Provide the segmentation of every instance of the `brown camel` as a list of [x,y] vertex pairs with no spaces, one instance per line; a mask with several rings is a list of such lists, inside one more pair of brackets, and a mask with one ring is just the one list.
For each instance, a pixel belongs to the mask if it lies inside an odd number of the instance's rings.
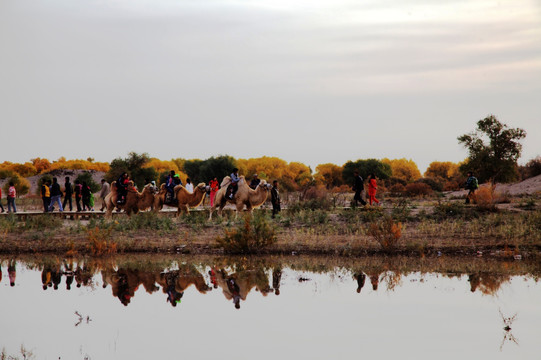
[[136,214],[141,210],[145,210],[153,206],[155,195],[154,196],[155,188],[150,184],[146,185],[141,193],[136,190],[132,181],[130,181],[128,188],[128,192],[126,196],[126,200],[124,204],[120,205],[116,204],[117,198],[117,193],[116,182],[111,183],[111,192],[105,197],[105,203],[107,208],[106,213],[106,217],[111,217],[115,207],[124,210],[129,217],[132,212]]
[[253,208],[256,208],[260,206],[266,201],[270,184],[267,184],[265,180],[262,180],[255,190],[250,188],[246,182],[244,176],[241,176],[238,185],[238,189],[233,198],[233,199],[226,198],[226,194],[227,188],[231,181],[229,176],[226,176],[222,182],[221,187],[216,194],[214,205],[211,207],[210,212],[209,219],[211,219],[213,213],[218,206],[218,215],[221,215],[223,209],[227,202],[229,202],[235,205],[237,210],[237,213],[243,210],[244,206],[246,206],[247,211],[252,212]]
[[[174,189],[175,195],[177,202],[173,204],[164,204],[168,206],[177,207],[177,212],[176,216],[179,216],[181,212],[189,213],[189,207],[193,208],[199,206],[202,202],[205,196],[206,192],[206,187],[205,183],[199,183],[194,189],[192,194],[181,185],[177,185]],[[159,212],[163,208],[165,196],[167,192],[164,184],[162,184],[159,192],[154,201],[154,211]]]

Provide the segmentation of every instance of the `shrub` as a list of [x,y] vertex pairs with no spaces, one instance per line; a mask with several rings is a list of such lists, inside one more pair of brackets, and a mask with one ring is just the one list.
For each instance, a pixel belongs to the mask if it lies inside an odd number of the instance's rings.
[[474,201],[477,205],[480,210],[492,211],[496,211],[496,198],[493,185],[488,185],[490,186],[485,186],[480,188],[475,192],[474,197]]
[[226,253],[232,253],[236,254],[241,253],[246,254],[259,252],[266,247],[275,243],[276,241],[276,236],[274,227],[267,219],[264,214],[245,215],[244,223],[231,230],[226,229],[223,237],[219,237],[216,239],[218,246],[222,247]]
[[114,241],[110,240],[111,233],[111,229],[101,229],[97,227],[93,229],[87,230],[87,238],[89,243],[88,247],[92,254],[96,256],[115,254],[117,251],[117,245]]
[[397,183],[393,185],[387,190],[391,193],[391,195],[397,196],[401,196],[405,194],[406,192],[406,187],[403,185],[399,183]]
[[415,182],[419,183],[423,183],[429,186],[432,190],[441,192],[442,190],[443,192],[443,181],[440,179],[436,178],[432,178],[426,177],[428,178],[422,178]]
[[406,194],[409,196],[423,196],[431,194],[433,192],[432,188],[428,185],[424,183],[416,182],[418,183],[412,183],[407,185],[405,191],[406,189]]
[[81,184],[84,182],[90,187],[92,193],[96,193],[96,192],[100,191],[101,187],[102,186],[95,182],[90,172],[82,172],[84,173],[80,173],[75,180],[79,180]]
[[384,251],[391,252],[395,250],[398,242],[401,237],[402,224],[400,222],[396,223],[390,216],[385,216],[382,220],[378,221],[371,222],[369,226],[367,231],[368,235],[372,236],[382,247]]
[[525,165],[526,173],[527,178],[534,177],[540,175],[541,175],[541,156],[537,156],[536,158],[532,159]]

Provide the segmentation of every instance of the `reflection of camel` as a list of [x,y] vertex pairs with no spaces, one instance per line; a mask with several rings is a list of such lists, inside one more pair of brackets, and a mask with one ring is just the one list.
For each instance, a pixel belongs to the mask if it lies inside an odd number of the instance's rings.
[[[166,205],[178,208],[177,213],[178,217],[182,211],[188,213],[190,207],[196,207],[200,205],[204,198],[206,193],[206,187],[205,183],[200,183],[194,188],[194,192],[192,194],[181,185],[178,185],[174,187],[175,197],[177,200],[176,204],[166,204]],[[165,185],[166,184],[162,184],[159,193],[155,198],[154,203],[154,209],[156,212],[160,211],[163,207],[165,201],[165,197],[167,193]]]
[[233,300],[236,308],[240,309],[240,300],[245,301],[248,294],[254,287],[265,296],[272,290],[269,284],[269,280],[263,269],[256,269],[242,270],[230,275],[228,275],[223,269],[216,272],[216,278],[218,285],[222,288],[223,293],[227,300]]
[[140,193],[136,190],[132,181],[131,180],[129,185],[125,203],[121,205],[117,205],[117,191],[116,182],[111,183],[111,191],[105,198],[105,204],[107,208],[106,213],[106,217],[111,217],[115,207],[124,210],[129,217],[132,212],[136,214],[141,210],[145,210],[151,207],[154,202],[154,188],[152,184],[148,184],[144,187],[142,192]]
[[161,273],[156,280],[162,287],[164,293],[168,295],[166,300],[174,307],[180,302],[185,290],[193,284],[200,293],[204,294],[211,289],[207,284],[201,273],[192,265],[182,265],[179,270],[177,270]]
[[135,269],[125,269],[121,268],[116,271],[111,268],[102,270],[103,288],[107,287],[108,284],[111,285],[113,296],[118,297],[121,302],[126,306],[130,303],[132,297],[134,296],[140,285],[143,285],[147,293],[151,294],[160,289],[156,284],[156,280],[159,275],[157,272],[142,271]]
[[266,201],[270,185],[264,180],[262,180],[255,190],[250,188],[246,182],[244,176],[241,176],[238,185],[238,189],[232,200],[226,197],[227,188],[231,181],[230,177],[226,176],[222,181],[221,188],[217,191],[214,204],[211,208],[209,218],[211,218],[213,213],[218,206],[218,214],[221,216],[223,209],[227,202],[229,202],[235,205],[237,210],[237,213],[243,210],[244,205],[250,213],[255,208],[259,207]]

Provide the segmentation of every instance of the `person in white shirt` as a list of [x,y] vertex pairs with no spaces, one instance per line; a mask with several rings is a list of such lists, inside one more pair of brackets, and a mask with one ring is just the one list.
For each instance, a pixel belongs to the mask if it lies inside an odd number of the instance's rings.
[[194,187],[193,189],[193,185],[190,179],[188,178],[187,178],[185,187],[187,191],[188,190],[191,193],[193,193]]

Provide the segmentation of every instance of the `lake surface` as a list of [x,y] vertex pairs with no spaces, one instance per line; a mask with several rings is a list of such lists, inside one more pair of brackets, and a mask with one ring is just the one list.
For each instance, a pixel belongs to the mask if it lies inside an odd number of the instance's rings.
[[347,261],[299,257],[279,258],[147,257],[69,260],[52,257],[45,258],[5,259],[1,261],[2,276],[0,284],[0,347],[7,354],[20,356],[21,345],[32,351],[36,359],[165,359],[170,358],[209,359],[357,359],[361,358],[392,359],[400,358],[441,359],[539,359],[541,352],[541,288],[538,265],[511,261],[439,259],[391,259],[379,258],[351,259]]

